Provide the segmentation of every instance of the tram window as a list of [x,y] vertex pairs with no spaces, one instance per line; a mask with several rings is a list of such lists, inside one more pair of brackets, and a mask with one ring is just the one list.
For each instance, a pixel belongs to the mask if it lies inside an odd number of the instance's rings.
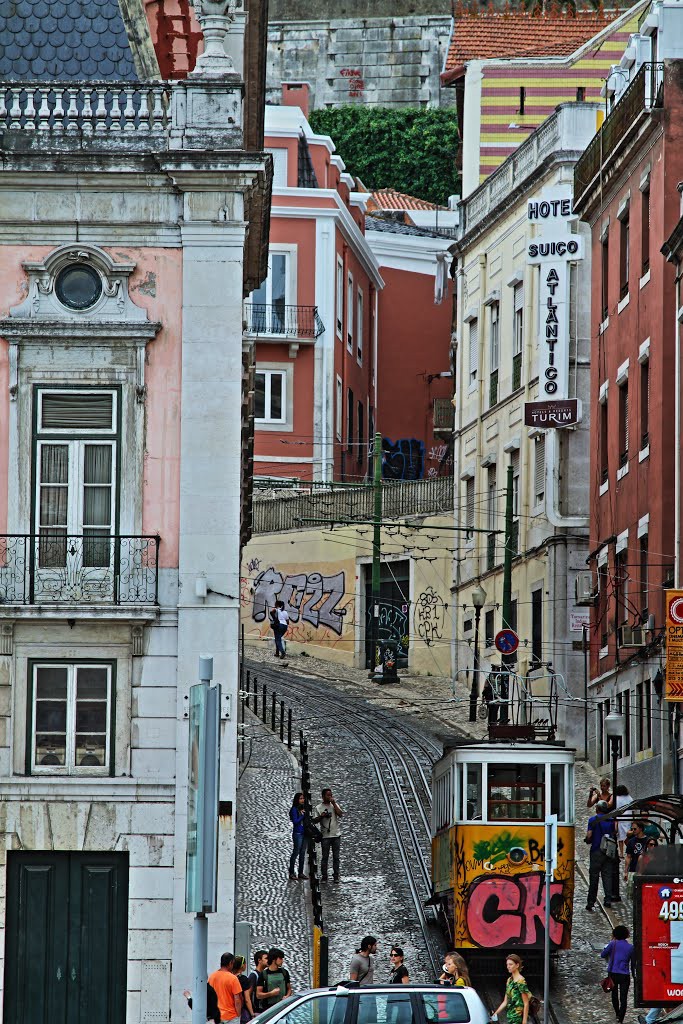
[[566,796],[564,780],[565,776],[564,765],[558,764],[552,764],[550,767],[551,776],[550,783],[550,796],[551,800],[550,813],[558,815],[558,820],[562,822],[567,820],[566,807]]
[[515,765],[513,766],[489,765],[488,774],[488,819],[511,820],[543,820],[545,813],[544,765]]
[[466,806],[466,820],[479,820],[482,816],[482,768],[481,764],[468,764],[467,769]]
[[430,1024],[466,1024],[471,1020],[466,1000],[461,993],[445,990],[441,992],[425,993],[419,996],[423,1003],[425,1019]]

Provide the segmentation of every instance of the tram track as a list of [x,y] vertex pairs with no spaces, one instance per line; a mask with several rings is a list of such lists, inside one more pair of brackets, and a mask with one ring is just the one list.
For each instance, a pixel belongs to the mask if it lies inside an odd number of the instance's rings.
[[[416,919],[422,935],[426,956],[434,977],[440,973],[444,948],[434,908],[425,906],[431,895],[431,778],[431,768],[442,752],[441,745],[420,731],[373,706],[362,698],[355,698],[343,693],[320,692],[324,684],[290,676],[260,664],[251,664],[250,668],[259,679],[291,703],[299,720],[297,724],[305,729],[307,720],[306,707],[324,712],[333,707],[341,728],[346,730],[362,748],[372,764],[387,812],[387,817],[414,906]],[[357,705],[362,700],[362,711]],[[368,712],[373,714],[370,722]]]

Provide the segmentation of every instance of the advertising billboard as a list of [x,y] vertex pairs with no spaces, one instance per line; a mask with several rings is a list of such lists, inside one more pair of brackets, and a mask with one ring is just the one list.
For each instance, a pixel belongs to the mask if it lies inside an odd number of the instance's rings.
[[636,971],[635,997],[637,1006],[670,1006],[683,1002],[683,878],[645,875],[641,876],[636,875],[634,879],[634,936]]

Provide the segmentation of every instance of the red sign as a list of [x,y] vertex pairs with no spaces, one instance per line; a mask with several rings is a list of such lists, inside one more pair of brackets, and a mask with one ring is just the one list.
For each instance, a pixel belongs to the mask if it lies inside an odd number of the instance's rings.
[[668,878],[661,876],[636,876],[634,893],[635,915],[635,958],[637,967],[636,984],[636,1004],[643,1006],[668,1006],[683,1002],[683,878]]

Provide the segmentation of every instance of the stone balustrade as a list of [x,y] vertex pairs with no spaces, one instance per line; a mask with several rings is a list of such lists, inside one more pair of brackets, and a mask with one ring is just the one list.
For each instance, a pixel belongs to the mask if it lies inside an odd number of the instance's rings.
[[43,82],[37,83],[6,83],[0,83],[0,131],[23,131],[55,135],[112,136],[122,133],[151,134],[155,135],[166,134],[170,126],[170,87],[164,83],[135,85],[113,82],[95,84]]

